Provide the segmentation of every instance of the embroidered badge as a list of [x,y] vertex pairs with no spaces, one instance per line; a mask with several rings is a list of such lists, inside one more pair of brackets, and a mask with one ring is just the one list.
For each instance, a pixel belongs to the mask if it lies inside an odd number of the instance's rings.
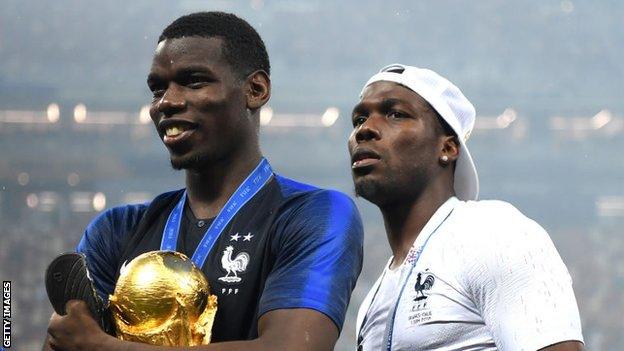
[[239,290],[238,288],[232,289],[234,288],[222,288],[221,293],[223,295],[229,295],[234,294],[234,295],[238,294]]
[[416,293],[416,297],[413,301],[418,301],[423,300],[428,298],[424,293],[426,290],[430,290],[433,286],[435,280],[434,276],[429,274],[425,276],[424,281],[421,282],[422,274],[420,271],[417,275],[416,282],[414,288]]
[[429,268],[423,272],[418,272],[414,286],[413,298],[411,303],[411,307],[407,315],[407,320],[410,325],[413,326],[430,321],[432,319],[433,311],[427,305],[429,295],[428,294],[435,282],[435,276],[429,272]]
[[235,258],[232,258],[234,248],[230,245],[223,251],[223,255],[221,259],[222,268],[228,273],[224,276],[218,278],[218,280],[229,283],[239,283],[242,279],[238,275],[238,273],[242,273],[246,271],[250,258],[249,254],[245,252],[241,252],[237,254]]

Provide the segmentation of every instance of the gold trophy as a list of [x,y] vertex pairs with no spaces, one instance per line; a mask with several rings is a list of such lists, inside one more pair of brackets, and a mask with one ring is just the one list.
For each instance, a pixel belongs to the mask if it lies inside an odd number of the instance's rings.
[[113,294],[109,298],[111,311],[118,339],[165,346],[192,346],[210,343],[212,327],[217,308],[217,297],[210,294],[209,285],[203,273],[183,254],[173,251],[152,251],[140,255],[122,268]]

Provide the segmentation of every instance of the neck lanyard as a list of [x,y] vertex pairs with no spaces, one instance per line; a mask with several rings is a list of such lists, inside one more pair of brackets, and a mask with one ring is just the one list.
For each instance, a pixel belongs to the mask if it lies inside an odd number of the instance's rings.
[[[387,337],[385,345],[387,351],[391,351],[393,338],[394,326],[396,315],[401,298],[406,286],[421,255],[430,239],[450,216],[455,206],[451,206],[444,217],[429,234],[421,246],[417,247],[415,245],[410,248],[405,260],[410,263],[410,269],[408,275],[404,280],[400,290],[390,317],[386,325]],[[382,281],[380,279],[380,283],[377,287],[362,323],[358,337],[358,343],[363,342],[363,335],[362,333],[368,317],[368,315],[381,286]],[[385,276],[385,269],[382,275]],[[426,232],[421,234],[419,235],[426,234]]]
[[[250,200],[266,185],[273,175],[273,172],[270,165],[266,159],[262,158],[258,165],[240,185],[237,190],[233,193],[212,223],[206,231],[192,257],[192,261],[201,269],[217,239],[218,239],[225,228],[244,205]],[[161,250],[176,250],[182,215],[187,195],[185,190],[181,198],[171,212],[164,227],[161,244]]]
[[388,331],[387,335],[386,350],[391,351],[393,338],[394,324],[396,315],[401,298],[407,284],[422,253],[430,238],[436,233],[438,229],[446,220],[452,212],[452,208],[451,210],[426,239],[422,246],[420,246],[416,251],[414,246],[409,251],[406,259],[411,259],[410,271],[404,281],[395,304],[393,312],[391,317],[386,328]]

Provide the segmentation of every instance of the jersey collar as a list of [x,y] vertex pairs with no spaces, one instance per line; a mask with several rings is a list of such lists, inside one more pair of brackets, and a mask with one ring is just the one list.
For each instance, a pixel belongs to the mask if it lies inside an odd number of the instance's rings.
[[443,203],[434,213],[415,240],[406,258],[404,263],[412,263],[415,258],[414,255],[426,243],[429,238],[436,230],[449,216],[453,210],[461,201],[455,196],[452,196]]

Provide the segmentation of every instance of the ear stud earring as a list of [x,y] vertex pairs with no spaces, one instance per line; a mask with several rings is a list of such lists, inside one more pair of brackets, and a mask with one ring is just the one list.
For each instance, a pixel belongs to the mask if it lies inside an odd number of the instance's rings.
[[442,166],[444,166],[448,165],[449,161],[449,159],[447,155],[444,155],[440,157],[440,164],[441,162]]

